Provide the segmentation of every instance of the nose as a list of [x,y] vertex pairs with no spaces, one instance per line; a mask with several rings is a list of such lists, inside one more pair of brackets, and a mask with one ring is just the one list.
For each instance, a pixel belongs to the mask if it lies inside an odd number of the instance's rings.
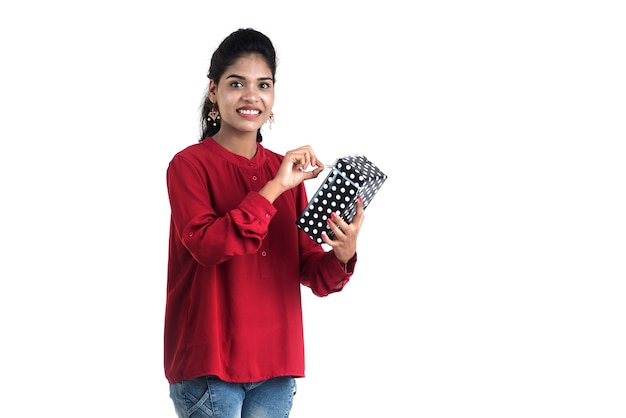
[[253,86],[247,86],[244,92],[243,96],[243,100],[247,101],[248,102],[256,102],[258,99],[258,93]]

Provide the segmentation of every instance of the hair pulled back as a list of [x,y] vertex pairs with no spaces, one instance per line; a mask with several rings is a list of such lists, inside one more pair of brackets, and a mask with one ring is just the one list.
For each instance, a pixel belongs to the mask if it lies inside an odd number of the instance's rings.
[[[242,28],[233,32],[223,40],[213,54],[211,59],[210,66],[207,77],[212,80],[217,84],[223,75],[226,69],[234,63],[238,58],[251,53],[257,53],[261,55],[266,62],[272,73],[272,77],[275,82],[275,76],[277,64],[275,49],[271,41],[267,36],[260,32],[251,28]],[[215,126],[207,120],[209,113],[213,107],[218,108],[217,104],[213,104],[209,98],[208,90],[204,98],[201,113],[201,126],[202,130],[200,142],[207,137],[213,136],[220,128],[220,122]],[[260,128],[257,132],[257,142],[261,142],[262,138]]]

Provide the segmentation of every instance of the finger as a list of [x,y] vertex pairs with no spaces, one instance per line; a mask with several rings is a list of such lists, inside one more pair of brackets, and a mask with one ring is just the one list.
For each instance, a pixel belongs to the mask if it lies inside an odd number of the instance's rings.
[[290,157],[291,164],[292,164],[294,168],[298,168],[302,167],[304,160],[304,159],[303,155],[296,153],[292,153]]
[[361,198],[359,198],[361,197],[357,198],[356,207],[354,210],[354,214],[352,218],[351,223],[355,222],[357,220],[362,216],[363,212],[363,204]]
[[330,217],[326,219],[329,228],[335,235],[336,236],[342,233],[341,228],[337,225],[337,221],[341,219],[333,212],[332,212]]
[[324,166],[317,158],[314,152],[311,150],[310,152],[309,150],[310,162],[311,166],[318,167],[322,167]]
[[303,157],[304,167],[307,167],[310,161],[310,155],[306,151],[303,153]]
[[309,172],[309,178],[316,178],[324,169],[324,167],[317,167]]
[[302,154],[297,157],[298,161],[296,168],[302,171],[306,171],[306,170],[309,165],[309,160],[307,155],[306,154]]
[[315,153],[311,147],[307,145],[303,147],[305,155],[306,155],[307,159],[307,164],[313,166],[313,167],[317,167],[320,165],[318,161]]
[[345,236],[346,231],[348,231],[350,225],[346,222],[339,216],[335,212],[331,212],[331,217],[326,220],[331,230],[335,235],[336,237],[340,237]]
[[332,247],[333,247],[338,244],[335,241],[335,240],[330,239],[330,238],[326,232],[322,232],[322,241],[328,245]]

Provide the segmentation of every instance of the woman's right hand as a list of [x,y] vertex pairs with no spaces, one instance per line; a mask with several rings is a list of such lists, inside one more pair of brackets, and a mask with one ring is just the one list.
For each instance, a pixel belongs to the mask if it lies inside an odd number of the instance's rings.
[[[313,149],[307,145],[287,152],[279,169],[276,175],[275,180],[279,182],[286,190],[288,190],[299,185],[302,181],[315,178],[324,170],[324,165],[318,161]],[[310,166],[313,168],[309,170]]]
[[318,161],[313,150],[310,146],[306,145],[287,152],[277,173],[274,179],[268,183],[258,192],[272,202],[282,193],[295,187],[304,181],[309,179],[316,178],[324,169],[324,165]]

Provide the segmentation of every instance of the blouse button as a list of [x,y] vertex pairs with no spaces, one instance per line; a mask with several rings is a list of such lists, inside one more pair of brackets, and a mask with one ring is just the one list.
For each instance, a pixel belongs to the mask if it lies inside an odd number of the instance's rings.
[[188,235],[190,237],[191,237],[195,234],[193,232],[189,232]]
[[264,258],[267,254],[267,252],[266,251],[262,251],[261,254]]
[[258,179],[257,176],[253,175],[255,176],[252,176],[252,180],[255,181]]
[[272,216],[268,213],[266,213],[265,216],[266,218],[270,218]]

